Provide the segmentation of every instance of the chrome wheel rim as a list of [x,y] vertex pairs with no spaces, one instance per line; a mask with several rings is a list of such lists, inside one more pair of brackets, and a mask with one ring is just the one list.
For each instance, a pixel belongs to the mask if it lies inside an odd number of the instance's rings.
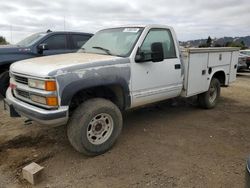
[[113,131],[114,125],[113,119],[110,115],[105,113],[103,113],[96,115],[89,123],[87,129],[87,137],[89,142],[95,145],[99,145],[102,144],[107,141],[110,137]]
[[215,85],[213,83],[210,87],[209,92],[209,102],[212,103],[214,102],[217,96],[217,89]]

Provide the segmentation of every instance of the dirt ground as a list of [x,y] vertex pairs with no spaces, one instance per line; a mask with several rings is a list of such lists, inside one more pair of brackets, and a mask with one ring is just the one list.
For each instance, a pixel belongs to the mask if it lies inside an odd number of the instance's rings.
[[98,187],[104,188],[109,187],[154,187],[221,188],[235,188],[248,187],[248,180],[249,176],[246,170],[246,160],[250,153],[250,72],[239,74],[235,83],[230,87],[222,89],[222,96],[220,102],[214,110],[205,110],[198,108],[193,99],[185,100],[179,98],[174,106],[168,101],[163,103],[125,113],[123,131],[118,141],[112,150],[100,156],[90,158],[82,155],[73,150],[67,139],[65,126],[57,127],[51,127],[28,123],[24,123],[24,119],[12,119],[1,109],[0,114],[0,187],[32,187],[20,177],[21,168],[33,161],[45,167],[43,181],[35,187]]

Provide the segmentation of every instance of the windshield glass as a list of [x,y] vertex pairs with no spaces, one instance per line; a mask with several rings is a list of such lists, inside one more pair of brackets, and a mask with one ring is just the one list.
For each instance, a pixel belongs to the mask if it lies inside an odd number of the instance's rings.
[[250,55],[250,51],[241,51],[240,53],[247,55]]
[[107,54],[117,56],[125,57],[129,56],[135,44],[143,30],[143,28],[140,28],[131,27],[127,28],[115,28],[102,30],[98,32],[89,40],[82,46],[82,50],[78,52],[94,53]]
[[44,36],[47,34],[44,33],[38,33],[34,34],[24,39],[17,43],[17,45],[25,47],[29,47],[30,46],[39,40]]

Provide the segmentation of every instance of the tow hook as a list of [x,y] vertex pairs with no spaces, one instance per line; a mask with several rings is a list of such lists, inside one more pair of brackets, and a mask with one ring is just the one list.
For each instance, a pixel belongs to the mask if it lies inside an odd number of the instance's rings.
[[24,121],[24,125],[31,125],[33,121],[34,120],[28,119]]

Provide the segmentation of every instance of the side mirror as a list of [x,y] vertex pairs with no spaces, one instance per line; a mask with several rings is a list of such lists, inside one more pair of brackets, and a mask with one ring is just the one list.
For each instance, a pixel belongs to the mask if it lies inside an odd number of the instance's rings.
[[37,48],[39,53],[43,53],[44,50],[48,50],[49,49],[47,44],[43,43],[41,44],[39,44]]
[[137,63],[141,63],[145,61],[145,56],[144,52],[141,52],[140,49],[139,47],[137,53],[135,57],[135,62]]
[[163,44],[160,42],[154,42],[156,43],[152,43],[151,48],[151,53],[152,51],[151,56],[153,62],[159,62],[164,60]]

